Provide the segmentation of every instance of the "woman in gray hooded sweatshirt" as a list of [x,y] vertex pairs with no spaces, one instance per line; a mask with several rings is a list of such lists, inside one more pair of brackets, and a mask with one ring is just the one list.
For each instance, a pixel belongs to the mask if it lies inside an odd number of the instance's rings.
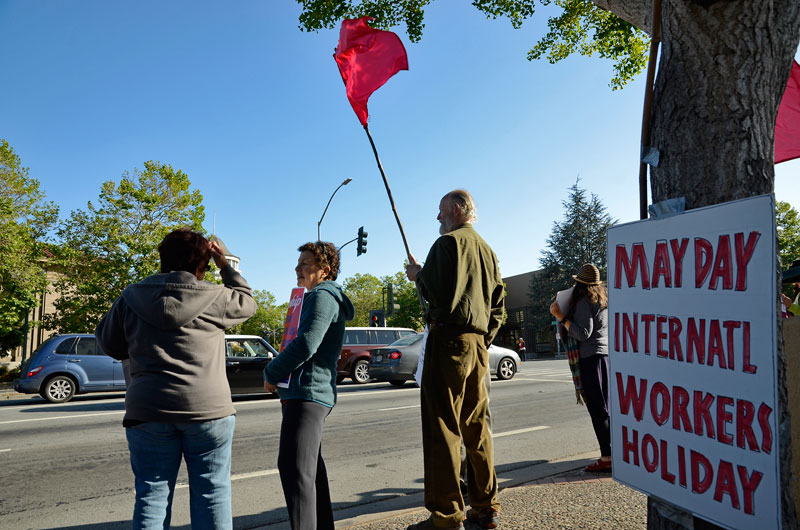
[[[158,246],[162,271],[126,288],[97,326],[96,336],[104,352],[116,359],[129,360],[130,382],[127,388],[124,418],[136,493],[133,521],[133,529],[169,528],[175,482],[182,458],[186,461],[190,487],[190,513],[193,528],[223,529],[232,527],[230,480],[231,446],[235,421],[229,386],[225,375],[224,330],[249,318],[257,308],[251,289],[238,272],[228,265],[218,245],[207,241],[201,234],[185,228],[169,233]],[[202,281],[211,258],[220,269],[223,285]]]

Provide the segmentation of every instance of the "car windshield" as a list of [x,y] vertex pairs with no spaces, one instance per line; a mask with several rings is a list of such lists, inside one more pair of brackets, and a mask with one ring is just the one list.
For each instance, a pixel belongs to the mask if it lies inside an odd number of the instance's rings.
[[407,346],[415,343],[419,341],[425,334],[419,333],[420,334],[410,335],[399,339],[391,344],[393,346]]

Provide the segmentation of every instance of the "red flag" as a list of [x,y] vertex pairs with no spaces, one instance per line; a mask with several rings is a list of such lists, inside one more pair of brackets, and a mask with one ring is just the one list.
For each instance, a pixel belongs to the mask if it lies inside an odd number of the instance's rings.
[[788,83],[780,104],[776,121],[775,134],[775,164],[800,157],[800,65],[794,60]]
[[380,87],[391,77],[400,70],[408,70],[408,63],[405,48],[397,35],[391,32],[374,29],[366,23],[373,17],[363,17],[359,19],[347,19],[342,22],[339,41],[334,56],[346,87],[347,96],[361,124],[366,126],[368,114],[367,102],[372,93]]

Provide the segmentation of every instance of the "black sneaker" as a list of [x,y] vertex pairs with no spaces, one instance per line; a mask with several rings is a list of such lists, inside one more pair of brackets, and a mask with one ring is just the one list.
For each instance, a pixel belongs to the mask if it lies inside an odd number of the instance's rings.
[[478,524],[482,529],[494,529],[498,527],[499,523],[497,510],[490,508],[479,510],[474,508],[470,508],[466,515],[467,520]]

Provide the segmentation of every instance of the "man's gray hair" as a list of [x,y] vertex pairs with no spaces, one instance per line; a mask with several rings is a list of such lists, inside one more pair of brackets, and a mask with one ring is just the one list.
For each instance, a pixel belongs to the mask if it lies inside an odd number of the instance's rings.
[[461,214],[465,217],[467,222],[474,223],[477,221],[477,211],[474,200],[468,191],[461,189],[450,191],[446,196],[452,203],[458,205]]

